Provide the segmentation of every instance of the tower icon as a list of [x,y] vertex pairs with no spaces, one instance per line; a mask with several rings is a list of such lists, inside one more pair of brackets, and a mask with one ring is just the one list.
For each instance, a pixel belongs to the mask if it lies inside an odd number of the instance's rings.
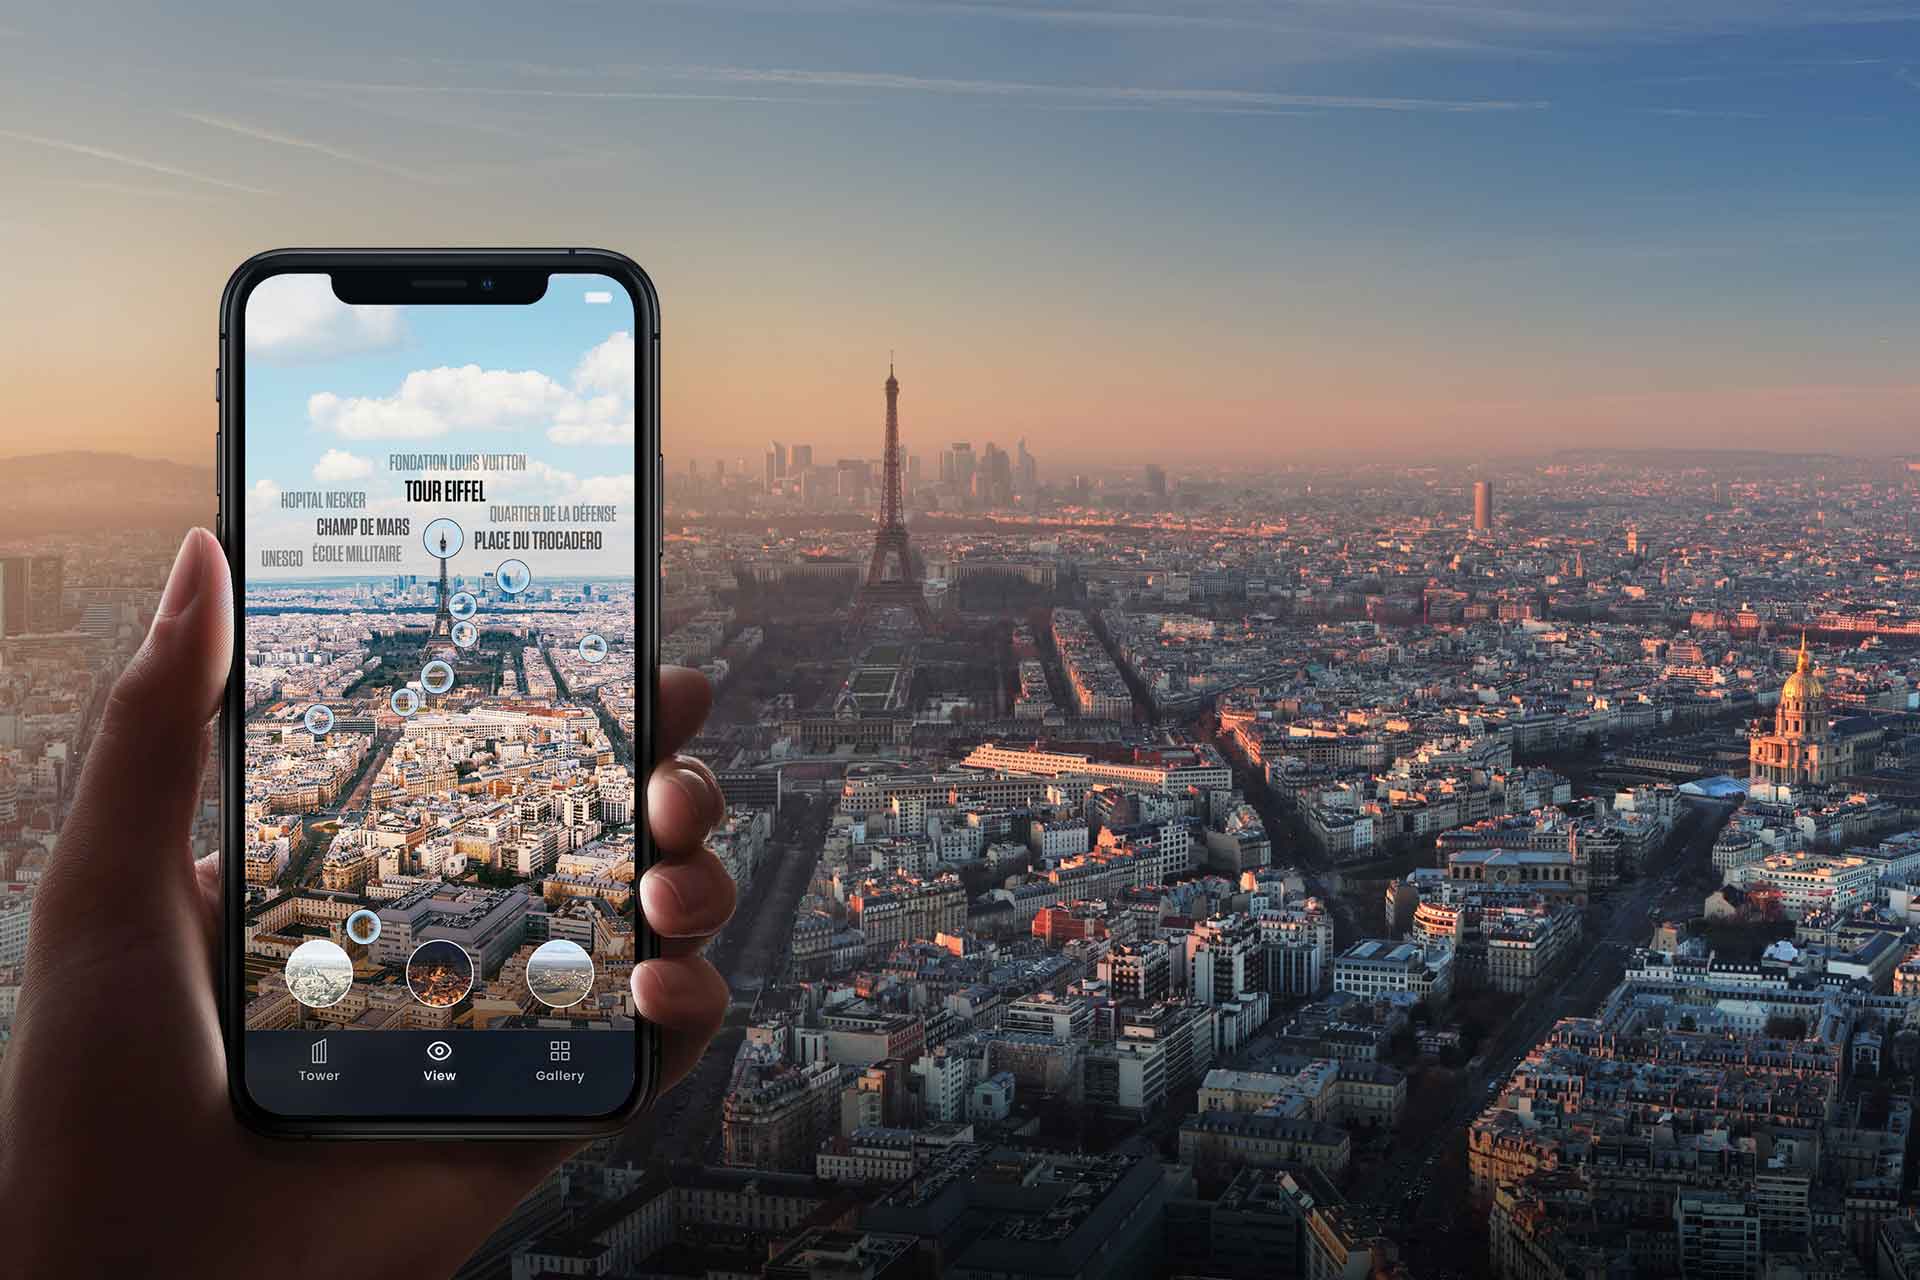
[[439,538],[439,577],[436,616],[429,639],[451,638],[453,621],[449,606],[450,597],[448,574],[448,537],[443,528]]
[[[890,361],[888,378],[885,383],[886,407],[882,503],[870,564],[850,616],[850,625],[856,628],[867,620],[873,610],[910,609],[923,631],[932,631],[933,624],[905,525],[898,420],[899,384]],[[895,567],[893,577],[886,576],[890,560]]]

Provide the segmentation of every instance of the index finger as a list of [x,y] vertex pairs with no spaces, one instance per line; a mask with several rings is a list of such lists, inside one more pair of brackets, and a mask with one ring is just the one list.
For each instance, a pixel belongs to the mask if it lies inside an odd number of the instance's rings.
[[662,666],[659,671],[656,717],[656,762],[670,758],[699,732],[712,705],[713,695],[710,683],[699,670],[678,666]]

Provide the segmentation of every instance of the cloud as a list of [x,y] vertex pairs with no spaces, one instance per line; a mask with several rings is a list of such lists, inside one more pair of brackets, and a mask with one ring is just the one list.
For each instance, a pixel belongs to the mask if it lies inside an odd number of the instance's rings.
[[272,361],[289,362],[329,358],[396,346],[406,338],[401,308],[389,306],[349,306],[338,299],[326,274],[279,274],[260,283],[247,300],[246,337],[249,354]]
[[88,144],[7,129],[0,129],[0,137],[65,152],[224,189],[258,195],[271,194],[263,188],[203,174]]
[[250,515],[261,515],[277,509],[282,490],[279,486],[269,479],[263,478],[255,482],[247,492],[247,510]]
[[617,506],[628,516],[636,509],[637,487],[634,473],[582,477],[538,460],[530,460],[526,472],[507,473],[503,476],[509,483],[499,486],[517,498],[536,495],[545,499]]
[[370,94],[404,96],[464,96],[602,101],[809,104],[823,104],[819,97],[754,94],[653,91],[621,89],[574,89],[491,85],[373,82],[302,79],[272,81],[276,86],[296,90],[320,90],[328,93]]
[[328,449],[313,468],[313,478],[317,483],[332,484],[369,478],[373,473],[373,465],[370,460],[339,449]]
[[617,332],[585,354],[573,372],[573,385],[582,402],[548,428],[548,439],[561,444],[628,444],[635,439],[633,391],[635,386],[635,344],[630,332]]
[[622,330],[586,352],[566,385],[538,371],[486,369],[474,364],[411,371],[392,396],[344,397],[326,391],[311,396],[308,403],[309,418],[316,427],[350,440],[427,439],[458,431],[543,430],[548,440],[561,444],[624,444],[635,440],[634,343],[631,334]]
[[926,93],[942,95],[1074,103],[1116,103],[1192,108],[1314,108],[1407,112],[1471,113],[1542,109],[1546,102],[1491,99],[1464,100],[1354,95],[1300,94],[1238,89],[1112,85],[1063,85],[1021,81],[927,77],[884,72],[830,71],[728,66],[691,66],[677,69],[679,73],[694,78],[746,84],[771,84]]
[[328,144],[279,132],[218,116],[193,112],[179,112],[182,117],[200,124],[256,140],[314,153],[339,161],[395,176],[413,179],[425,178],[418,170],[404,168],[362,156]]

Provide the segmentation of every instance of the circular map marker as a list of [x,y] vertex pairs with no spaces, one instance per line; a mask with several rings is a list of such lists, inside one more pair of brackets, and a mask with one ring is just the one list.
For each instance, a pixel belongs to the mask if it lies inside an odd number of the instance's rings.
[[395,690],[390,700],[392,711],[403,717],[413,716],[420,708],[421,702],[420,695],[410,687],[402,687]]
[[452,667],[443,660],[436,659],[425,664],[421,672],[421,684],[429,693],[442,694],[451,688],[454,682],[454,673]]
[[463,620],[455,623],[451,629],[451,639],[456,646],[466,650],[472,648],[477,644],[479,633],[476,625],[470,621]]
[[373,944],[380,936],[381,929],[379,915],[371,910],[363,908],[352,912],[345,920],[345,931],[350,940],[364,946]]
[[588,663],[598,664],[606,659],[608,652],[608,644],[605,638],[596,633],[589,633],[581,639],[578,648],[579,656]]
[[316,737],[324,736],[331,731],[334,723],[334,716],[330,708],[323,704],[316,703],[309,707],[304,714],[304,724],[308,731]]
[[464,531],[458,523],[448,517],[440,517],[429,522],[423,532],[423,544],[428,553],[438,559],[447,559],[459,553],[464,545]]
[[532,580],[530,568],[520,559],[510,559],[500,564],[495,575],[496,584],[504,594],[516,595],[525,590]]
[[449,614],[457,620],[469,619],[475,616],[478,610],[478,601],[472,593],[464,590],[454,593],[448,601]]

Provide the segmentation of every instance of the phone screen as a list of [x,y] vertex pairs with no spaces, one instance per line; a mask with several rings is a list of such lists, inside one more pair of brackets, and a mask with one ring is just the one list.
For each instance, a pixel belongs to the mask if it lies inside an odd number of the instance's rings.
[[244,1084],[257,1106],[282,1117],[589,1117],[617,1111],[634,1091],[639,1053],[629,975],[637,953],[636,736],[642,617],[637,492],[635,302],[622,283],[600,275],[552,275],[538,301],[520,305],[364,305],[342,302],[328,273],[269,275],[245,299],[241,459],[244,715],[242,730]]

